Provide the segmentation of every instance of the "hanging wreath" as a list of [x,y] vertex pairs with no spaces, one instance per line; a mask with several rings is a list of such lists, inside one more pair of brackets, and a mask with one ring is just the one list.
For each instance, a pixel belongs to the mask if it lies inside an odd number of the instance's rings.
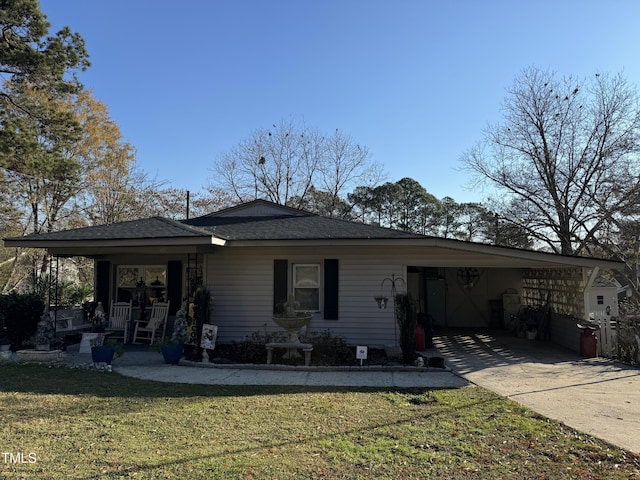
[[469,289],[474,287],[477,283],[480,277],[478,269],[471,267],[467,267],[458,269],[457,276],[458,280],[463,287]]

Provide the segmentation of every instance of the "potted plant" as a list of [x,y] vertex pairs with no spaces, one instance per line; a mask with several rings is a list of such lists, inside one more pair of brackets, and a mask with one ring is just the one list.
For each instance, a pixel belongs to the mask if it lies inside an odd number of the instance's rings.
[[55,336],[55,331],[54,326],[48,311],[45,311],[42,316],[37,326],[36,332],[30,342],[35,345],[35,350],[49,350]]
[[188,338],[187,322],[186,317],[187,313],[184,305],[177,313],[173,328],[173,332],[170,339],[161,345],[161,350],[165,363],[172,364],[177,364],[182,356],[184,348],[184,344]]
[[201,340],[200,336],[203,324],[210,322],[210,311],[211,293],[206,287],[199,287],[195,292],[193,296],[193,317],[195,329],[195,341],[196,345],[199,345]]
[[92,332],[97,333],[101,333],[105,332],[107,321],[104,309],[100,300],[96,306],[94,310],[93,317],[91,318],[92,328]]
[[416,319],[415,306],[410,294],[397,294],[395,298],[395,314],[397,323],[400,330],[400,345],[402,352],[402,359],[404,364],[412,364],[415,359],[415,335]]
[[381,295],[379,295],[374,297],[375,300],[378,306],[378,308],[382,309],[386,309],[388,304],[388,297]]
[[103,363],[110,364],[116,354],[119,358],[123,354],[122,345],[113,339],[107,339],[105,342],[105,335],[100,333],[97,337],[91,340],[91,349],[92,359],[94,363]]

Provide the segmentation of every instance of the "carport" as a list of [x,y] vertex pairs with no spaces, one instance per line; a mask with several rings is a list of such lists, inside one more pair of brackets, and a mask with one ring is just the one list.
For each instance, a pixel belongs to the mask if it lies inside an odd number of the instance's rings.
[[623,270],[624,263],[609,260],[562,255],[440,239],[436,239],[436,246],[440,247],[437,258],[430,257],[428,263],[416,257],[406,268],[407,288],[410,294],[419,301],[419,311],[428,314],[432,321],[435,331],[453,328],[460,328],[484,330],[506,328],[512,317],[526,308],[545,310],[542,315],[546,320],[537,324],[536,339],[554,342],[576,351],[580,351],[579,333],[575,321],[588,320],[591,309],[589,303],[591,286],[597,277]]

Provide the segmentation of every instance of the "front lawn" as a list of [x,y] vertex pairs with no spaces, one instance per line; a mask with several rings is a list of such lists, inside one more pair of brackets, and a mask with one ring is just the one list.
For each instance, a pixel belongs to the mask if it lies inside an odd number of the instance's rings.
[[540,416],[477,386],[456,390],[380,390],[353,388],[206,386],[156,383],[128,378],[115,374],[28,365],[0,365],[0,451],[0,478],[60,478],[219,479],[258,478],[277,479],[342,478],[411,479],[437,478],[520,479],[619,479],[640,478],[640,458]]

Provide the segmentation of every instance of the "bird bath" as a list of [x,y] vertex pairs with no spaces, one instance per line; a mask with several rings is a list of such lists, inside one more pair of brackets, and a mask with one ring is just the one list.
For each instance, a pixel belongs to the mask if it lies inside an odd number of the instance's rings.
[[287,302],[284,305],[285,311],[282,313],[272,317],[273,321],[279,326],[286,330],[289,336],[289,343],[300,343],[298,333],[301,328],[308,325],[313,317],[313,314],[306,312],[297,312],[295,308],[300,306],[294,299],[293,295],[290,295]]
[[288,342],[282,345],[287,346],[288,351],[283,358],[291,359],[292,358],[299,358],[300,354],[297,352],[297,348],[290,348],[294,345],[307,345],[301,343],[297,333],[303,326],[307,326],[313,318],[313,314],[306,312],[300,312],[295,309],[299,307],[299,303],[295,301],[293,295],[290,295],[287,302],[284,305],[285,311],[272,317],[273,321],[279,326],[286,330],[288,334]]

